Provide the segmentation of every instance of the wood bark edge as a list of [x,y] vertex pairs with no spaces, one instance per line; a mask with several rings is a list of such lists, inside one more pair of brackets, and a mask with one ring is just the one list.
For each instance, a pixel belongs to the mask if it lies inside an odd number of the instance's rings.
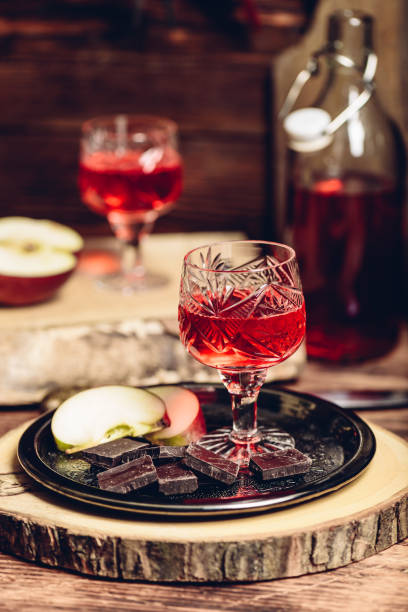
[[80,535],[60,526],[35,523],[26,517],[8,514],[4,512],[0,514],[0,550],[34,562],[93,576],[123,580],[159,582],[225,582],[258,581],[309,574],[337,568],[373,555],[408,537],[408,489],[404,489],[385,502],[351,517],[322,524],[319,528],[274,536],[236,541],[191,542],[181,541],[179,543],[126,539],[98,534]]

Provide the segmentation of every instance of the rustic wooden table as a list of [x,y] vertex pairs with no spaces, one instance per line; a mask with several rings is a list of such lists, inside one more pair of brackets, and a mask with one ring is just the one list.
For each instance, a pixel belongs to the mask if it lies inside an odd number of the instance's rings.
[[[361,612],[375,609],[380,612],[408,609],[408,539],[380,553],[360,562],[328,572],[295,578],[248,584],[194,585],[178,585],[119,582],[88,578],[63,571],[39,566],[0,553],[0,577],[1,591],[0,610],[39,610],[43,608],[50,610],[149,610],[153,612],[167,610],[232,610],[237,611],[300,610],[317,612],[344,609]],[[399,346],[387,357],[353,367],[324,366],[315,362],[308,363],[298,381],[288,386],[294,389],[308,392],[326,389],[351,388],[378,389],[388,384],[388,388],[408,389],[408,338],[404,333]],[[361,417],[388,429],[408,440],[408,406],[392,409],[363,410],[359,412]],[[35,406],[22,409],[1,409],[0,435],[39,414]]]

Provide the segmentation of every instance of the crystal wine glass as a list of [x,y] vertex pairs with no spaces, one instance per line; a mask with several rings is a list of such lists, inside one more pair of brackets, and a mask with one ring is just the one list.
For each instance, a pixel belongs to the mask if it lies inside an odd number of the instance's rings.
[[181,341],[193,357],[202,363],[217,369],[223,382],[231,396],[233,425],[231,430],[222,429],[210,435],[199,443],[236,461],[242,466],[248,465],[251,454],[268,450],[270,430],[257,427],[257,397],[266,377],[268,368],[285,360],[298,348],[305,334],[305,308],[295,251],[288,246],[272,242],[252,241],[230,241],[203,246],[190,251],[184,258],[180,290],[179,319]]
[[140,115],[117,115],[91,119],[83,124],[82,131],[79,176],[79,187],[83,201],[92,210],[106,217],[115,235],[123,245],[120,271],[98,279],[105,286],[127,293],[158,286],[165,282],[164,277],[146,272],[142,261],[141,240],[151,232],[157,217],[167,212],[179,197],[182,186],[182,164],[177,142],[178,130],[176,123],[166,118]]

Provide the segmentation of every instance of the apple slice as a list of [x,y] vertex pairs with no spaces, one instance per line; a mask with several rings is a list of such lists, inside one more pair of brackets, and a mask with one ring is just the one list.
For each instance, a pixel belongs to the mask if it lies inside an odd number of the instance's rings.
[[67,280],[74,270],[78,261],[77,257],[83,246],[83,241],[80,235],[70,228],[52,221],[38,220],[22,217],[5,217],[0,220],[0,302],[9,305],[24,305],[46,300]]
[[69,227],[54,221],[49,220],[15,216],[0,218],[0,244],[8,243],[15,244],[35,244],[44,245],[59,251],[67,251],[75,254],[80,252],[83,247],[83,239],[76,231]]
[[0,274],[12,277],[34,278],[55,276],[72,270],[75,266],[77,261],[75,257],[72,253],[63,251],[58,251],[38,243],[27,245],[11,243],[5,246],[0,243]]
[[0,302],[9,305],[24,305],[42,301],[49,298],[69,277],[75,269],[77,262],[76,257],[71,253],[55,250],[38,245],[32,246],[28,251],[12,245],[5,247],[0,245]]
[[143,436],[158,429],[163,428],[163,418],[165,414],[165,405],[163,400],[156,395],[144,389],[115,385],[87,389],[70,397],[59,406],[52,417],[51,430],[56,444],[59,449],[71,453],[95,445],[118,438],[126,436]]
[[147,435],[145,437],[157,444],[163,444],[173,446],[182,446],[198,440],[202,436],[206,433],[206,428],[204,416],[197,396],[190,390],[180,387],[169,385],[163,385],[163,386],[149,387],[149,390],[164,401],[166,408],[166,414],[170,422],[170,426]]

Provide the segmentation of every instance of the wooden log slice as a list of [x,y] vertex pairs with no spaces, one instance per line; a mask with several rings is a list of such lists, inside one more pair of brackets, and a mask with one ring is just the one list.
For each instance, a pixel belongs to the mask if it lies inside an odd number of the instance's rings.
[[356,480],[329,495],[289,508],[240,518],[190,521],[155,520],[103,511],[50,493],[21,472],[16,457],[16,447],[24,426],[14,429],[0,439],[0,550],[35,562],[94,576],[131,580],[186,582],[256,581],[295,576],[333,569],[371,556],[408,536],[408,444],[400,438],[378,426],[371,426],[377,438],[377,452],[369,466]]

